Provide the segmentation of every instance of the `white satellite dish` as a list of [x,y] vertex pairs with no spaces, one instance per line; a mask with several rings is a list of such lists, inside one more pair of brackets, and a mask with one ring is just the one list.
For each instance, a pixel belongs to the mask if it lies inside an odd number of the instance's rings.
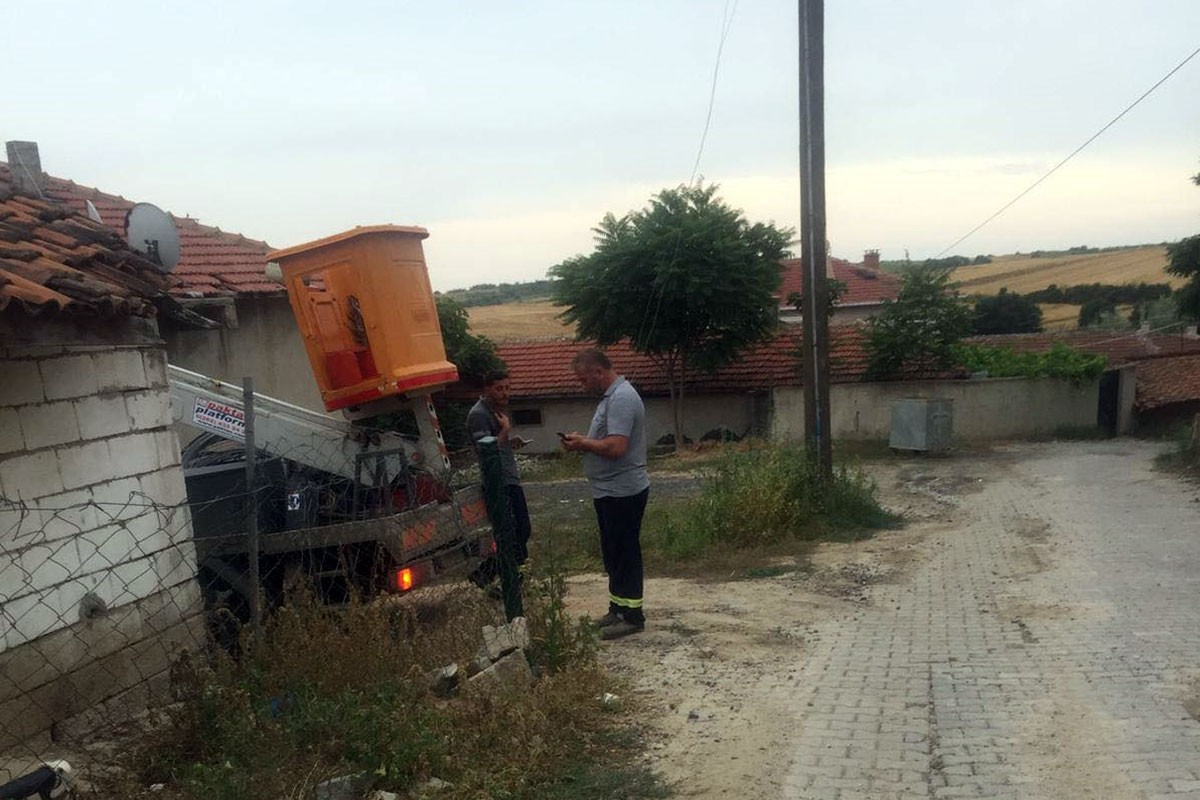
[[126,215],[125,226],[126,240],[131,247],[159,265],[166,272],[172,271],[180,259],[180,242],[178,232],[172,219],[158,207],[148,203],[138,203],[133,206]]
[[95,222],[103,224],[103,221],[100,214],[91,200],[85,200],[86,210],[86,214],[89,219]]

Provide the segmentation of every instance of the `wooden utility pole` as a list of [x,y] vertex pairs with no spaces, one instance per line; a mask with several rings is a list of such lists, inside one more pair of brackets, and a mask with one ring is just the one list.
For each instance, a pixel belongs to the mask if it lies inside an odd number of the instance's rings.
[[803,297],[803,360],[805,439],[810,456],[816,458],[822,478],[832,478],[832,458],[829,391],[827,247],[826,224],[824,135],[823,0],[799,0],[799,73],[801,212],[801,259],[804,278]]

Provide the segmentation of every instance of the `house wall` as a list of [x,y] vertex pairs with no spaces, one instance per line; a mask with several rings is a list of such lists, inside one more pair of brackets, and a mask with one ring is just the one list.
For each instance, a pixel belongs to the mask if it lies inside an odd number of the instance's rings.
[[[1093,381],[1078,387],[1063,379],[1001,379],[886,382],[834,384],[830,396],[833,435],[835,439],[886,440],[890,435],[891,402],[905,398],[947,398],[953,401],[954,437],[965,440],[981,440],[1045,436],[1067,427],[1096,427],[1100,382]],[[787,387],[774,390],[774,410],[771,428],[773,438],[796,439],[803,437],[804,404],[802,387]]]
[[254,377],[256,391],[315,411],[325,411],[292,310],[286,297],[250,297],[236,300],[237,327],[211,330],[164,330],[166,351],[171,364],[239,385],[244,376]]
[[[756,408],[766,405],[764,397],[747,394],[731,395],[684,397],[684,436],[697,441],[706,433],[715,428],[726,428],[741,436],[755,427],[766,429],[765,411],[756,414]],[[588,399],[548,399],[536,402],[513,401],[512,409],[539,409],[542,413],[542,424],[538,426],[526,425],[513,427],[516,433],[534,441],[522,452],[531,453],[548,453],[559,449],[556,432],[587,431],[598,400]],[[673,432],[674,427],[669,397],[645,397],[648,444],[653,445],[660,437]]]
[[0,345],[0,515],[0,720],[0,750],[19,741],[25,743],[54,727],[60,735],[97,717],[109,722],[145,707],[150,694],[164,687],[170,658],[199,641],[200,601],[178,440],[172,430],[165,353],[156,341],[116,346],[54,345]]
[[[830,325],[847,325],[860,323],[879,313],[882,308],[882,304],[863,304],[852,306],[835,306],[829,320]],[[782,305],[780,309],[780,321],[787,324],[800,325],[803,321],[803,314],[793,307]]]

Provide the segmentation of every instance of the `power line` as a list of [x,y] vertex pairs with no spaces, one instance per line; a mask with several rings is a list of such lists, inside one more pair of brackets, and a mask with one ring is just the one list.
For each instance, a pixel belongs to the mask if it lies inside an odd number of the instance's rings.
[[994,220],[1029,193],[1082,151],[1151,94],[1190,61],[1200,53],[1200,48],[1197,48],[1115,117],[1068,155],[1015,197],[964,235],[938,253],[935,258],[940,257],[957,246]]
[[732,26],[733,20],[736,13],[738,0],[733,0],[731,9],[729,0],[727,0],[723,17],[722,29],[715,60],[706,119],[693,169],[689,181],[689,185],[694,184],[711,124],[715,103],[715,96],[722,57],[724,47]]

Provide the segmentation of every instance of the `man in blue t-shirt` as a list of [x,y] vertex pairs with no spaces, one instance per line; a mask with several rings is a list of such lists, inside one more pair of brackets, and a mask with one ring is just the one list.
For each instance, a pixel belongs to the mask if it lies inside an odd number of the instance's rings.
[[640,531],[649,491],[649,479],[646,467],[645,409],[641,397],[625,378],[616,374],[609,359],[601,350],[591,348],[578,352],[571,365],[585,391],[602,396],[586,436],[576,432],[563,437],[563,449],[583,453],[583,468],[589,482],[599,526],[602,555],[609,582],[609,611],[597,621],[604,639],[620,638],[644,630],[643,593],[643,565],[640,541]]

